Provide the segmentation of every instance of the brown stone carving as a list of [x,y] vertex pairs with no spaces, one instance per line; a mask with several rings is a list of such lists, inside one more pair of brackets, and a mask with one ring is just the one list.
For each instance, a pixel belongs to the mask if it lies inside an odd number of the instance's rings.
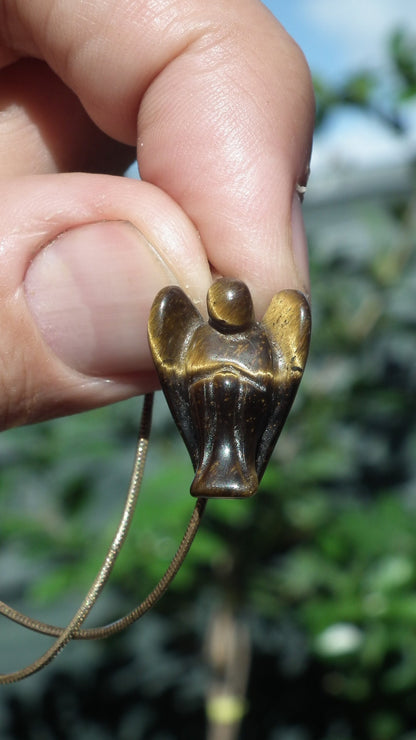
[[195,471],[191,492],[195,497],[248,498],[255,493],[294,399],[307,359],[310,335],[310,312],[308,302],[302,294],[293,290],[285,290],[275,294],[261,322],[255,320],[251,295],[246,285],[239,280],[220,278],[211,285],[207,297],[209,321],[205,321],[192,302],[178,286],[166,287],[159,292],[153,304],[149,321],[149,341],[152,354],[168,404],[189,452]]

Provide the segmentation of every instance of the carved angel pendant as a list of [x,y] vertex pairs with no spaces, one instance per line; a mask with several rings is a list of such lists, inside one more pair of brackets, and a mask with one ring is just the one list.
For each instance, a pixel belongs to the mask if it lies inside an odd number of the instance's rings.
[[43,655],[24,668],[0,676],[0,685],[18,681],[40,670],[53,660],[71,639],[95,639],[118,633],[144,615],[164,593],[180,568],[198,529],[208,497],[248,497],[254,494],[289,411],[302,375],[308,352],[310,332],[310,315],[308,303],[302,294],[291,290],[282,291],[273,298],[261,322],[255,321],[252,301],[248,288],[240,281],[223,278],[216,281],[209,289],[207,299],[209,321],[206,322],[182,290],[176,286],[164,288],[154,301],[149,322],[149,341],[154,360],[170,409],[188,448],[195,470],[191,493],[197,498],[191,518],[176,554],[156,586],[140,604],[125,616],[107,625],[89,628],[82,627],[109,577],[129,529],[140,489],[149,438],[153,393],[145,397],[136,455],[131,480],[120,521],[102,564],[81,604],[66,627],[47,624],[31,617],[0,601],[0,613],[27,628],[57,638]]
[[207,294],[208,323],[202,316],[184,292],[177,286],[166,287],[158,293],[152,307],[148,328],[150,348],[168,404],[190,454],[195,473],[191,488],[192,496],[208,498],[217,497],[242,498],[251,496],[255,493],[294,399],[307,359],[310,335],[310,309],[305,297],[295,290],[284,290],[274,296],[262,320],[256,322],[250,293],[244,282],[222,277],[212,284]]

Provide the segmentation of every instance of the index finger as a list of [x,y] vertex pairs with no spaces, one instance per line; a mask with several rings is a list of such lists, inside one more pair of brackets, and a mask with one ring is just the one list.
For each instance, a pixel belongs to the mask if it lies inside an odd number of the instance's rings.
[[0,3],[0,32],[4,47],[18,54],[30,54],[44,59],[78,96],[93,120],[108,134],[129,144],[137,140],[140,175],[172,196],[197,227],[213,270],[221,274],[237,276],[249,283],[257,309],[262,312],[272,294],[282,287],[293,287],[308,292],[304,238],[296,195],[296,184],[304,179],[309,157],[313,115],[313,100],[309,73],[302,54],[273,17],[258,0],[191,0],[185,4],[179,0],[143,0],[134,4],[124,0],[85,4],[79,0],[70,3],[41,0],[9,2]]

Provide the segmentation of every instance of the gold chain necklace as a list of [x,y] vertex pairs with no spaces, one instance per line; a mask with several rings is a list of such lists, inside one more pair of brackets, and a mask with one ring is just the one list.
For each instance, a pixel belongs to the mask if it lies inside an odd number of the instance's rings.
[[52,661],[69,641],[76,639],[99,639],[116,634],[143,616],[162,596],[181,567],[199,527],[208,498],[247,498],[255,493],[291,407],[305,367],[310,341],[310,309],[305,297],[297,291],[285,290],[275,294],[261,322],[255,320],[251,296],[246,285],[239,280],[220,278],[211,285],[207,295],[208,323],[178,286],[165,287],[157,295],[152,307],[148,327],[149,343],[156,369],[170,409],[190,455],[195,471],[190,493],[197,498],[190,521],[177,551],[165,573],[155,587],[138,606],[122,618],[101,627],[81,628],[108,580],[131,524],[142,482],[151,426],[153,394],[145,395],[133,471],[121,519],[101,567],[82,603],[67,626],[63,628],[36,620],[0,601],[0,613],[28,629],[57,638],[51,647],[40,657],[25,668],[0,676],[0,685],[16,682],[40,670]]

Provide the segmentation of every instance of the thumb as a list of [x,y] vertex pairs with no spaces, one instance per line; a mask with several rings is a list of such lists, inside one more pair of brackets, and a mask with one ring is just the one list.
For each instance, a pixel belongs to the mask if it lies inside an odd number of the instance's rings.
[[17,178],[0,187],[0,217],[4,236],[1,243],[0,282],[0,320],[3,328],[0,379],[3,390],[0,400],[0,424],[1,428],[80,411],[154,389],[157,383],[147,344],[147,320],[154,294],[166,284],[179,283],[197,304],[203,304],[210,281],[210,270],[196,230],[180,208],[166,195],[152,185],[116,177],[78,174]]

